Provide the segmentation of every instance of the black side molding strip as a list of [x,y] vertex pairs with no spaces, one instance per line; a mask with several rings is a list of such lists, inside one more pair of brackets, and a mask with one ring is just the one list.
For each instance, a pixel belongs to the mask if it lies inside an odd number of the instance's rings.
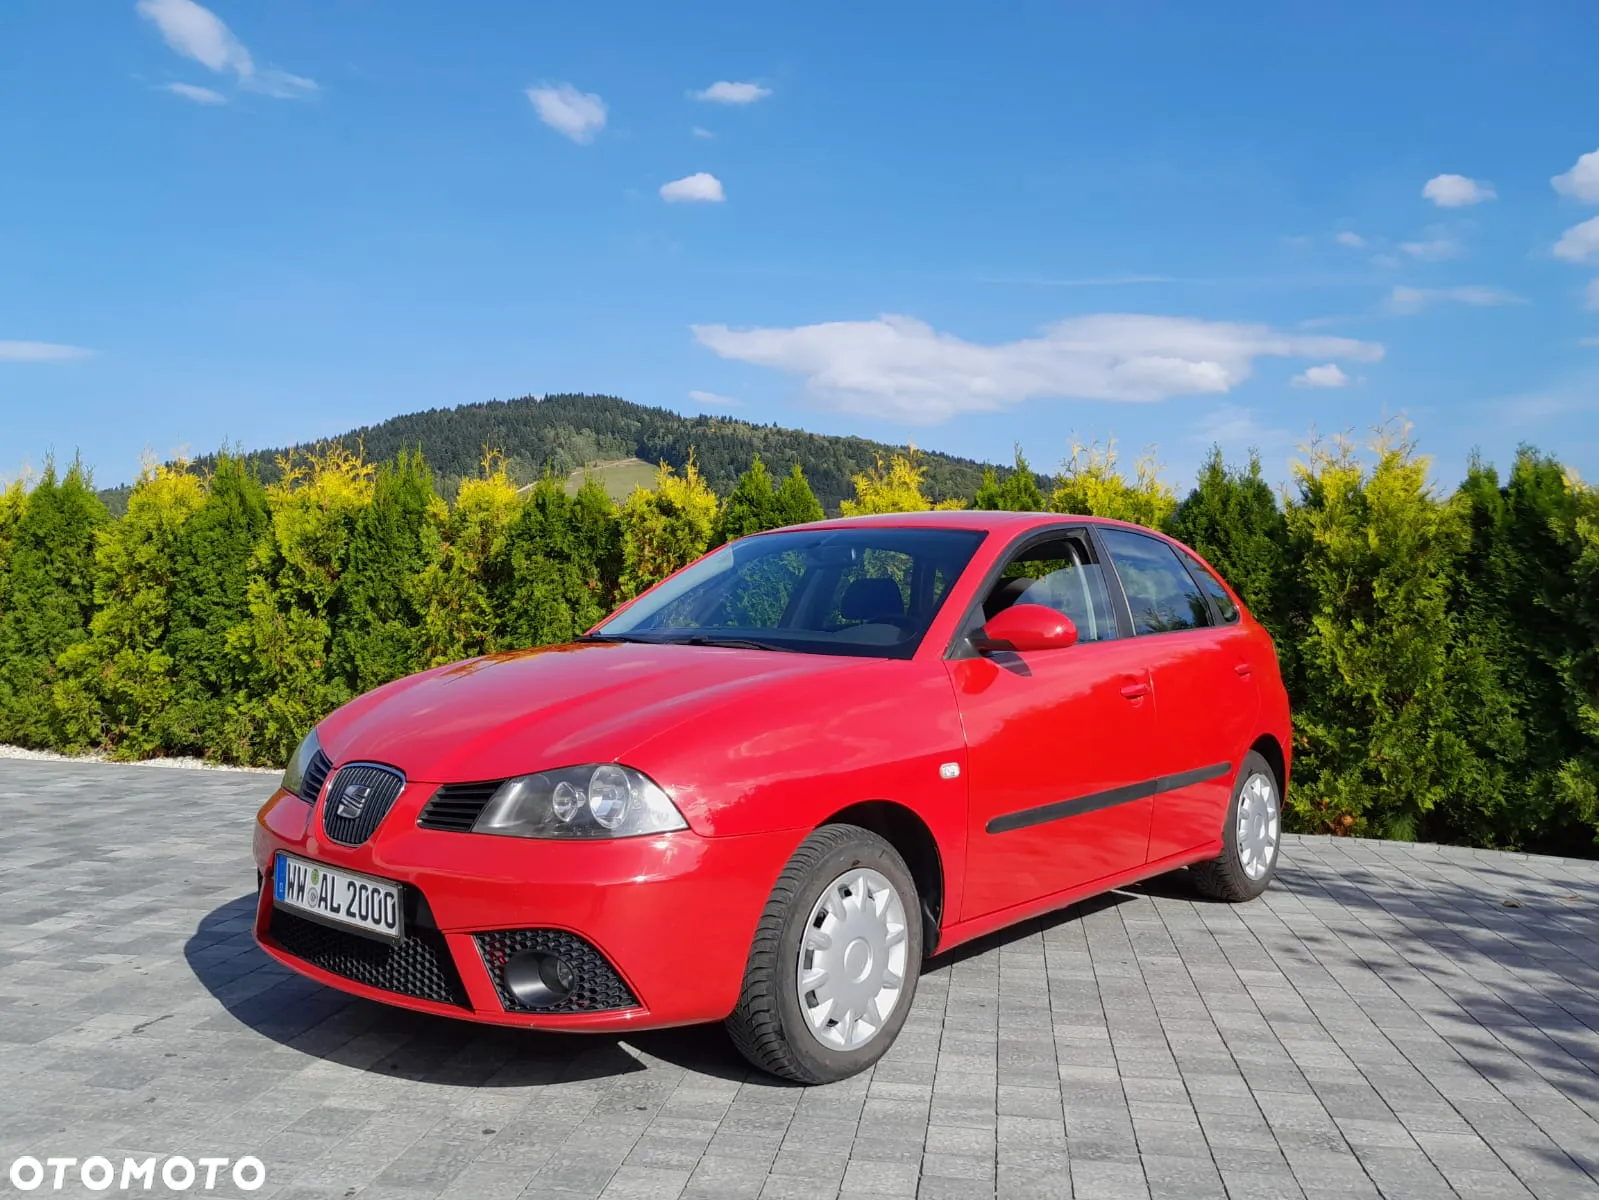
[[1000,834],[1073,817],[1183,788],[1227,774],[1233,769],[1230,761],[1214,764],[1078,797],[992,817],[985,827],[987,834]]

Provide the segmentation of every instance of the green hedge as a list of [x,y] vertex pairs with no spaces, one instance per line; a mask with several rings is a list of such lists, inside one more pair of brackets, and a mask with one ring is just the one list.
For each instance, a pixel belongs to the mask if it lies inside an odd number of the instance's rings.
[[[95,749],[123,759],[188,753],[226,762],[278,764],[312,722],[353,695],[415,670],[485,652],[569,640],[628,597],[723,539],[821,516],[822,509],[797,466],[775,479],[758,459],[720,500],[690,461],[681,475],[663,466],[655,487],[614,505],[595,483],[570,496],[558,478],[518,490],[494,455],[445,502],[418,451],[375,466],[336,446],[282,461],[267,485],[237,456],[145,471],[120,518],[109,518],[80,466],[0,491],[0,741],[69,752]],[[1160,524],[1213,561],[1274,634],[1295,709],[1295,774],[1287,816],[1300,829],[1596,855],[1599,845],[1599,494],[1536,450],[1522,450],[1505,479],[1475,460],[1460,487],[1445,495],[1428,484],[1429,463],[1389,430],[1362,453],[1344,442],[1311,447],[1286,496],[1274,495],[1256,461],[1230,466],[1215,452],[1184,499],[1166,489],[1148,457],[1124,474],[1112,449],[1076,446],[1046,495],[1021,457],[1003,482],[991,472],[969,502],[980,508],[1053,508]],[[856,477],[851,511],[929,507],[924,464],[900,457]]]

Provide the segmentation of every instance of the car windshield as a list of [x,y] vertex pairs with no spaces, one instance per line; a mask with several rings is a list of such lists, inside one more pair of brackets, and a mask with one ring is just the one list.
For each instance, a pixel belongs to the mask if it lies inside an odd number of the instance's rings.
[[758,535],[735,542],[701,560],[599,627],[592,639],[740,646],[809,653],[904,658],[912,656],[947,595],[985,535],[981,531],[929,528],[866,527],[803,529]]

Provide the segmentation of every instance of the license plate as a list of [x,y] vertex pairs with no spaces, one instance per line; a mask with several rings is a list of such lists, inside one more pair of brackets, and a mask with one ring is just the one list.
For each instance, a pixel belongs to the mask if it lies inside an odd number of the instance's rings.
[[346,927],[387,940],[400,941],[404,935],[402,893],[399,884],[313,862],[280,851],[276,856],[274,876],[274,901],[276,905],[337,926]]

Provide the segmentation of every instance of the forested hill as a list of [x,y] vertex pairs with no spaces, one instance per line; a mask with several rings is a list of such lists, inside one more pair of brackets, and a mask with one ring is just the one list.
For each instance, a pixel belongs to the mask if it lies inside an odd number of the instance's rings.
[[[715,491],[726,494],[757,453],[776,474],[799,462],[822,504],[832,513],[852,491],[851,478],[898,448],[858,437],[825,435],[714,416],[687,416],[602,395],[549,395],[434,409],[400,416],[341,435],[345,446],[361,446],[368,461],[391,459],[400,449],[420,447],[443,494],[452,495],[459,479],[478,471],[485,448],[504,452],[517,482],[531,482],[548,470],[563,475],[597,460],[637,457],[649,463],[664,461],[680,469],[691,454]],[[984,464],[968,459],[924,451],[927,493],[931,498],[970,497],[978,489]],[[283,448],[249,452],[265,480],[277,476],[275,461]],[[120,511],[126,488],[103,494],[114,511]]]

